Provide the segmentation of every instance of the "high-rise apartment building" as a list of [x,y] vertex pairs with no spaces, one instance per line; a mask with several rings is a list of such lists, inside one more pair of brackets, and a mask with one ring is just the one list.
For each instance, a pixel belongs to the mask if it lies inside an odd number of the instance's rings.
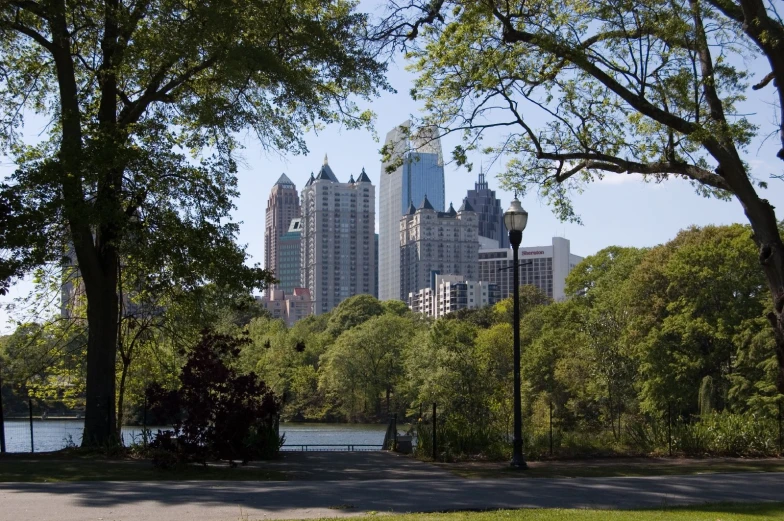
[[[519,253],[520,285],[534,285],[550,297],[557,301],[565,299],[565,279],[568,274],[583,258],[570,253],[570,242],[566,239],[558,237],[552,237],[552,245],[520,248]],[[501,299],[509,297],[513,292],[513,251],[509,248],[504,249],[485,249],[479,250],[479,280],[491,282],[499,286]]]
[[288,231],[279,238],[279,257],[278,270],[276,273],[279,283],[275,286],[287,294],[293,293],[294,289],[300,287],[301,230],[301,218],[298,217],[291,220]]
[[280,279],[280,238],[288,231],[292,219],[300,216],[300,201],[295,184],[283,173],[272,188],[267,203],[265,223],[265,268],[273,272],[276,278]]
[[479,236],[497,241],[498,248],[509,248],[509,243],[508,235],[503,222],[503,215],[504,211],[501,206],[501,200],[496,198],[495,191],[490,189],[484,173],[480,171],[479,177],[474,190],[468,190],[466,198],[477,214],[479,229]]
[[479,248],[477,218],[476,214],[466,200],[457,212],[451,204],[447,212],[436,211],[426,196],[418,208],[411,204],[406,215],[399,220],[400,253],[400,292],[397,298],[407,303],[410,292],[414,293],[426,287],[435,288],[435,275],[461,275],[470,280],[478,280],[478,252]]
[[[440,141],[434,128],[425,128],[410,137],[410,121],[406,122],[387,133],[385,144],[391,151],[392,160],[382,165],[379,196],[379,279],[378,298],[382,300],[401,299],[405,300],[407,293],[402,292],[400,286],[400,219],[408,210],[409,206],[419,204],[426,196],[434,210],[443,212],[445,207],[445,196],[443,159]],[[393,172],[387,174],[387,168],[397,161],[401,162]]]
[[373,294],[375,285],[376,258],[375,247],[375,188],[364,170],[355,182],[353,175],[347,183],[338,182],[325,157],[324,164],[317,175],[312,175],[302,191],[301,286],[309,289],[314,303],[314,314],[318,315],[328,312],[348,297],[359,294]]
[[435,275],[435,288],[426,287],[416,292],[409,293],[408,304],[412,311],[436,318],[440,318],[452,312],[464,309],[474,309],[493,305],[500,300],[500,292],[497,284],[480,281],[471,281],[462,276],[448,275]]

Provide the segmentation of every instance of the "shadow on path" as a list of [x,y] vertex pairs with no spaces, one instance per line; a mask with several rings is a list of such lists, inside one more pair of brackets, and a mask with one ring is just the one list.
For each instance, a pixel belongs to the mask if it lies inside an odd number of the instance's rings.
[[[306,455],[295,455],[274,464],[304,467],[296,471],[306,473],[311,465],[315,474],[341,477],[335,480],[313,480],[278,482],[206,482],[202,481],[162,482],[0,483],[0,519],[47,521],[53,519],[64,521],[93,518],[141,521],[167,519],[186,519],[194,521],[237,519],[241,516],[276,518],[296,518],[344,515],[369,511],[406,512],[535,507],[586,508],[621,508],[656,507],[717,502],[782,501],[784,486],[784,473],[730,474],[655,477],[506,480],[497,479],[469,480],[456,478],[430,465],[391,454],[366,456],[331,453],[313,453]],[[389,478],[369,478],[378,474],[377,465],[386,465]],[[405,479],[406,468],[418,478]]]

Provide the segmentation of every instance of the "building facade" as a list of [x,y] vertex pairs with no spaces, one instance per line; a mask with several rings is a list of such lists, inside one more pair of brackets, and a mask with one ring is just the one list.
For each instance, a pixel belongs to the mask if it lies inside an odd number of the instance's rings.
[[272,188],[268,200],[265,218],[265,268],[273,273],[280,280],[280,239],[288,231],[292,219],[300,216],[300,204],[299,197],[295,184],[283,173]]
[[[559,301],[565,299],[565,277],[583,258],[570,253],[570,243],[566,238],[554,237],[550,246],[527,247],[519,249],[519,269],[521,285],[534,285],[554,300]],[[498,285],[501,299],[511,296],[513,292],[513,252],[510,248],[504,249],[483,249],[478,252],[479,260],[479,280],[491,282]]]
[[501,206],[501,200],[496,198],[495,191],[490,189],[484,173],[480,172],[478,180],[475,184],[475,189],[467,192],[466,198],[477,214],[479,229],[479,236],[493,240],[497,244],[496,248],[507,248],[510,246],[508,236],[503,220],[503,215],[504,211]]
[[435,275],[435,288],[426,287],[416,292],[409,293],[408,302],[409,307],[412,311],[436,318],[440,318],[452,312],[464,309],[474,309],[493,305],[500,300],[500,291],[498,285],[482,281],[471,281],[462,276],[450,275]]
[[292,292],[288,293],[280,289],[272,289],[266,292],[264,296],[256,298],[260,305],[269,312],[273,318],[283,320],[288,326],[292,326],[297,321],[313,314],[313,302],[308,288],[295,288]]
[[392,162],[400,160],[400,164],[392,173],[387,173],[387,168],[391,166],[391,162],[385,162],[382,166],[379,189],[379,271],[378,298],[382,300],[401,299],[401,295],[408,295],[400,289],[400,238],[399,229],[401,217],[406,214],[410,205],[420,203],[426,196],[435,210],[443,212],[445,208],[444,169],[441,145],[434,128],[424,129],[412,137],[409,134],[410,122],[406,121],[387,134],[385,144],[391,151]]
[[399,220],[400,254],[400,292],[397,298],[407,303],[409,294],[426,287],[435,288],[435,275],[461,275],[470,280],[477,280],[478,272],[478,253],[479,249],[477,215],[466,201],[456,212],[451,204],[447,212],[436,211],[430,203],[428,196],[424,198],[419,208],[415,209],[413,204],[409,206],[409,212]]
[[359,294],[373,294],[375,287],[376,259],[375,244],[375,188],[364,170],[355,182],[353,175],[347,183],[338,182],[325,157],[324,164],[317,175],[312,175],[302,191],[301,259],[301,286],[309,289],[314,303],[314,314],[318,315],[328,312],[348,297]]
[[298,217],[291,220],[288,231],[279,239],[279,259],[278,270],[275,274],[279,282],[275,287],[282,290],[287,294],[292,293],[294,289],[300,287],[300,269],[301,247],[301,218]]

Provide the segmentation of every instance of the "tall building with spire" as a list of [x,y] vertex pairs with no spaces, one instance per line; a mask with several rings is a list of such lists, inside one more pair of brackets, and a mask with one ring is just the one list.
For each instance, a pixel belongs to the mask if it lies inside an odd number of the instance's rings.
[[375,188],[363,169],[356,181],[352,175],[346,184],[338,181],[325,156],[324,163],[317,175],[312,174],[302,191],[301,258],[301,286],[309,290],[313,303],[314,314],[319,315],[328,312],[348,297],[359,294],[373,294],[375,289],[376,255],[375,246]]
[[273,272],[280,279],[281,264],[280,253],[280,239],[289,229],[291,221],[300,216],[300,202],[298,193],[295,184],[283,173],[272,188],[268,200],[265,219],[265,268]]
[[[382,165],[380,180],[379,205],[379,253],[378,296],[380,300],[401,299],[401,284],[400,262],[401,256],[400,227],[401,217],[406,214],[410,206],[420,204],[426,196],[434,211],[443,212],[445,208],[444,169],[441,145],[435,128],[424,128],[412,135],[410,120],[393,129],[386,135],[385,146],[391,153],[391,160]],[[387,167],[397,166],[391,173],[387,173]]]
[[466,198],[477,214],[479,229],[479,236],[498,242],[498,248],[509,248],[509,242],[508,235],[503,222],[503,211],[500,199],[497,199],[495,191],[490,189],[484,172],[480,170],[479,177],[474,190],[468,190]]

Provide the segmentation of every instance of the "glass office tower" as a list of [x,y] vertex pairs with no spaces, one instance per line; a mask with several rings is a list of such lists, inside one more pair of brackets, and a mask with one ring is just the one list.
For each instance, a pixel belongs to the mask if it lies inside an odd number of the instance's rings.
[[443,158],[440,141],[435,128],[424,128],[410,136],[410,120],[393,129],[386,135],[385,146],[392,149],[392,161],[402,158],[402,164],[390,173],[385,172],[390,163],[382,163],[379,194],[379,254],[378,261],[379,277],[378,296],[380,300],[400,299],[400,221],[411,203],[417,208],[426,196],[436,211],[445,211],[445,196]]

